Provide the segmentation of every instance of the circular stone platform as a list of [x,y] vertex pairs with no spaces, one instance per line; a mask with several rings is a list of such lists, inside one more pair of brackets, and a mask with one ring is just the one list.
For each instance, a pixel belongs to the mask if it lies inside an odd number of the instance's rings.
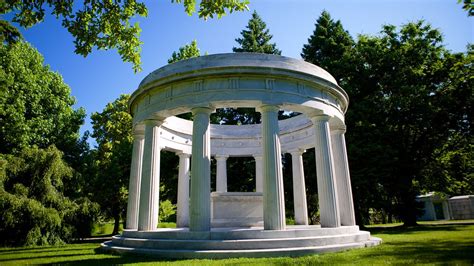
[[318,226],[297,226],[287,226],[286,230],[276,231],[265,230],[261,227],[245,228],[213,228],[208,232],[192,232],[185,228],[165,228],[149,232],[141,232],[133,230],[125,230],[122,235],[114,236],[111,241],[103,243],[102,247],[107,250],[119,253],[139,253],[164,258],[209,258],[258,257],[297,256],[320,253],[340,251],[349,249],[373,246],[381,243],[381,238],[371,237],[369,232],[359,230],[358,226],[344,226],[336,228],[322,228]]

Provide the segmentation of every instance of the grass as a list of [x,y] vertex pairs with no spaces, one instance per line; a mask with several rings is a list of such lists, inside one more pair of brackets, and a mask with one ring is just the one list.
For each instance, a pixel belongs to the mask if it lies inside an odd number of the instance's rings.
[[91,241],[84,243],[67,245],[60,247],[12,248],[0,248],[0,265],[37,264],[63,264],[94,265],[126,264],[133,263],[137,265],[249,265],[303,265],[326,264],[354,264],[363,265],[372,264],[449,264],[470,265],[474,264],[474,220],[459,222],[423,222],[420,226],[407,228],[396,225],[370,226],[368,230],[374,235],[383,239],[383,244],[374,248],[359,249],[335,253],[292,258],[272,258],[250,259],[246,258],[219,260],[203,260],[159,261],[153,258],[141,256],[122,256],[98,253],[96,251],[100,241]]

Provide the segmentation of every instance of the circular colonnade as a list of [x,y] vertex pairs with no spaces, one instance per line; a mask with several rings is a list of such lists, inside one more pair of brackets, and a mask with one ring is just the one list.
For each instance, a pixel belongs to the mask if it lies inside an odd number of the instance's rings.
[[[103,244],[103,248],[120,252],[135,252],[174,258],[205,258],[296,255],[332,251],[378,244],[381,240],[371,237],[368,232],[360,231],[355,223],[349,172],[344,135],[345,131],[344,114],[348,105],[348,96],[331,75],[321,68],[303,61],[275,55],[244,53],[234,53],[203,56],[174,63],[161,68],[148,75],[132,95],[129,103],[134,125],[134,138],[126,228],[122,234]],[[161,149],[176,152],[180,157],[179,167],[176,229],[157,229],[159,204],[160,154]],[[226,158],[235,156],[255,158],[255,192],[227,192]],[[320,226],[308,225],[302,153],[308,148],[315,148],[320,218]],[[262,116],[261,124],[232,126],[210,124],[210,115],[217,108],[254,107]],[[292,154],[295,226],[286,226],[281,156],[282,152]],[[211,193],[211,157],[216,158],[216,191]],[[279,110],[301,113],[295,117],[278,121]],[[175,116],[192,111],[193,122]]]

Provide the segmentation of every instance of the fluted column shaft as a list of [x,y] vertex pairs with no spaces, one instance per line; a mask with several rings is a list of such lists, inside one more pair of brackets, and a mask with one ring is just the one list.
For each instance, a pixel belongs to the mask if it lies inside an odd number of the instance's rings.
[[130,172],[129,189],[127,209],[126,226],[127,229],[138,229],[138,218],[140,198],[141,179],[142,169],[143,152],[144,144],[144,133],[143,129],[139,129],[135,126],[133,136],[134,138],[132,154],[131,168]]
[[355,218],[352,194],[350,176],[346,146],[344,133],[346,132],[345,127],[341,127],[331,131],[331,138],[334,161],[336,177],[337,188],[339,209],[340,213],[341,225],[348,226],[356,225]]
[[306,192],[304,175],[303,160],[302,155],[304,151],[300,150],[290,151],[292,158],[293,185],[294,205],[295,223],[298,225],[308,225],[307,203],[306,198]]
[[189,229],[192,231],[210,231],[210,121],[209,116],[212,111],[212,109],[206,107],[192,108],[193,118],[192,154],[191,184],[190,213],[190,218]]
[[332,152],[329,123],[330,117],[326,115],[311,117],[315,130],[315,151],[317,175],[318,190],[320,213],[320,222],[322,227],[340,227],[340,219],[338,207],[338,202],[334,166]]
[[216,162],[216,191],[219,192],[227,192],[227,170],[226,163],[228,156],[224,155],[217,155],[215,156]]
[[285,216],[284,197],[282,173],[281,154],[281,150],[278,132],[279,134],[278,117],[278,107],[276,106],[265,105],[260,108],[260,112],[262,113],[262,130],[263,152],[263,204],[264,208],[263,212],[264,216],[264,230],[285,230]]
[[255,163],[255,176],[256,188],[256,192],[263,192],[263,160],[262,155],[254,155]]
[[179,166],[178,181],[177,212],[177,217],[176,222],[178,228],[183,227],[189,227],[189,180],[190,154],[183,153],[179,153]]
[[160,140],[159,133],[159,128],[163,121],[155,120],[145,120],[145,134],[143,158],[142,171],[142,179],[140,193],[140,202],[138,226],[138,231],[148,231],[155,230],[158,225],[159,203],[160,171],[160,148],[159,144]]

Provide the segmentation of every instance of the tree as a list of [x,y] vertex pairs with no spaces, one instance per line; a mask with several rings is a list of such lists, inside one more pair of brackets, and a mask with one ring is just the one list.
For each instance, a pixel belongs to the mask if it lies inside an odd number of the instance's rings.
[[[399,217],[407,225],[415,225],[418,209],[415,199],[416,195],[423,189],[424,184],[420,183],[425,168],[432,160],[432,153],[446,140],[455,121],[449,115],[450,111],[441,104],[447,96],[444,92],[446,83],[449,79],[449,69],[446,65],[446,59],[450,55],[443,46],[441,33],[424,22],[420,21],[403,25],[398,32],[395,26],[388,25],[384,26],[380,37],[360,36],[357,45],[352,53],[353,59],[348,64],[354,67],[353,71],[349,71],[345,88],[351,97],[353,103],[347,114],[348,142],[352,146],[350,155],[354,178],[357,182],[371,177],[373,183],[381,185],[382,189],[373,187],[374,191],[387,196],[385,208]],[[367,195],[367,187],[357,187],[356,190],[363,189]]]
[[380,36],[363,35],[354,43],[339,21],[334,22],[327,12],[323,12],[317,22],[315,31],[303,48],[302,57],[326,69],[337,78],[338,82],[349,94],[351,105],[346,114],[348,155],[350,162],[356,216],[359,224],[369,223],[370,210],[381,211],[390,222],[391,217],[399,218],[407,225],[415,225],[418,212],[415,196],[421,192],[436,188],[448,193],[470,191],[469,182],[472,178],[472,157],[470,153],[472,146],[471,128],[472,104],[472,54],[470,49],[467,54],[450,54],[443,46],[441,33],[423,21],[405,24],[399,30],[391,25],[384,26]]
[[276,43],[269,43],[273,36],[269,33],[269,29],[266,29],[266,24],[259,16],[256,11],[254,11],[251,18],[246,26],[247,30],[242,30],[241,32],[242,38],[238,38],[234,40],[241,46],[239,47],[234,47],[233,50],[235,52],[249,52],[258,53],[275,54],[280,55],[281,51],[276,48]]
[[109,102],[101,113],[96,112],[91,115],[93,130],[92,136],[96,139],[98,146],[95,156],[96,166],[96,173],[94,185],[94,192],[95,200],[101,203],[102,210],[108,218],[114,218],[114,225],[113,234],[117,234],[119,230],[120,222],[125,213],[131,160],[132,144],[133,139],[132,132],[132,118],[128,111],[128,105],[129,95],[123,94],[110,104]]
[[327,11],[323,11],[315,24],[315,30],[308,40],[308,44],[305,44],[302,50],[301,57],[306,61],[325,68],[327,70],[335,77],[339,83],[345,75],[345,69],[347,68],[345,56],[346,58],[355,43],[349,33],[343,28],[342,23],[338,20],[335,22]]
[[9,45],[2,44],[0,48],[0,119],[1,123],[0,130],[0,153],[6,154],[18,152],[24,148],[35,145],[41,148],[45,148],[53,144],[70,156],[72,148],[76,147],[79,136],[79,128],[83,123],[85,115],[84,108],[74,109],[75,99],[70,95],[71,91],[68,85],[64,83],[60,74],[51,71],[48,66],[44,64],[44,60],[41,54],[27,43],[23,42],[19,42]]
[[184,45],[186,46],[180,47],[178,52],[173,52],[172,56],[168,61],[169,64],[186,59],[187,59],[200,56],[200,51],[198,47],[197,46],[197,42],[198,41],[194,40],[189,44]]
[[[139,38],[141,29],[137,23],[132,24],[131,20],[136,16],[146,17],[148,12],[145,4],[136,0],[120,1],[106,1],[102,0],[86,1],[81,5],[74,5],[74,1],[58,1],[44,0],[31,2],[18,0],[15,0],[0,4],[0,14],[13,14],[12,22],[18,23],[22,27],[28,28],[44,20],[46,9],[51,10],[51,14],[58,18],[62,19],[62,24],[74,38],[75,53],[86,57],[95,48],[99,50],[117,49],[123,61],[132,63],[135,72],[141,71],[140,47],[142,43]],[[213,18],[216,14],[218,18],[229,12],[247,10],[248,0],[237,0],[227,1],[223,0],[213,1],[203,1],[199,1],[199,8],[198,13],[200,18]],[[0,20],[1,41],[14,41],[21,37],[19,31],[6,20]],[[171,0],[174,2],[183,4],[186,12],[190,15],[196,12],[196,0]]]
[[450,195],[468,195],[474,193],[474,138],[472,132],[474,107],[474,95],[472,91],[474,80],[472,74],[474,66],[474,45],[469,45],[468,50],[466,54],[458,53],[447,56],[445,65],[449,73],[449,78],[444,84],[443,88],[440,93],[443,97],[439,97],[439,105],[444,107],[445,117],[445,121],[449,121],[450,129],[447,137],[442,146],[437,148],[432,155],[432,160],[430,164],[423,172],[421,183],[429,184],[424,188],[424,192],[437,191]]
[[2,244],[15,245],[47,245],[58,244],[69,241],[73,238],[80,238],[90,236],[93,225],[98,217],[99,206],[86,198],[81,198],[74,200],[64,196],[64,181],[73,177],[73,169],[68,166],[62,157],[62,153],[54,145],[44,149],[40,149],[36,146],[24,148],[15,155],[8,155],[0,154],[0,211],[2,215],[0,222],[0,232]]
[[474,3],[473,5],[472,0],[458,0],[458,3],[462,3],[463,7],[464,10],[467,11],[468,16],[474,16]]

